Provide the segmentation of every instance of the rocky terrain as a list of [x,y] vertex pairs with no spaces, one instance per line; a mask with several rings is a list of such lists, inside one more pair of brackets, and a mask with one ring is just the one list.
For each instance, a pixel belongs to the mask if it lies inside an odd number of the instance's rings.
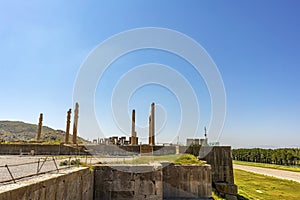
[[[32,124],[26,123],[19,121],[0,121],[0,142],[17,142],[15,141],[26,142],[35,141],[37,133],[38,127],[36,124]],[[55,130],[49,127],[43,125],[42,130],[41,140],[45,142],[63,142],[65,137],[65,131],[59,130]],[[88,142],[81,138],[77,138],[79,142],[84,142],[82,141]],[[72,138],[72,136],[69,137]]]

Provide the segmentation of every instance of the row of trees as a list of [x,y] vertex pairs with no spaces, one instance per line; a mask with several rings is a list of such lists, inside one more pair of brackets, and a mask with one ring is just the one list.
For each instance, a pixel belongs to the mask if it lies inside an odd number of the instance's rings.
[[273,149],[269,149],[253,148],[251,149],[233,149],[232,151],[232,155],[234,160],[253,162],[267,163],[271,164],[286,165],[300,165],[300,149],[298,148],[287,148]]

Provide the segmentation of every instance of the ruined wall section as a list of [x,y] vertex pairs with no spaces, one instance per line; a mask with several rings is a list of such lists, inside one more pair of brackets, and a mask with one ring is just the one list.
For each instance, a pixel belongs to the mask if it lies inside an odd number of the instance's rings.
[[94,199],[100,200],[115,199],[143,199],[160,200],[163,198],[162,185],[162,172],[161,165],[135,165],[118,164],[114,165],[99,165],[95,167],[94,172]]
[[169,164],[163,168],[163,195],[164,199],[187,199],[210,198],[212,194],[212,188],[211,169],[210,165],[197,166],[193,165],[177,165]]
[[35,155],[83,155],[87,154],[84,151],[85,147],[81,146],[79,146],[75,148],[71,146],[62,144],[60,145],[52,144],[54,145],[48,144],[0,144],[0,154],[5,155],[19,155],[21,154],[26,155],[30,153],[32,149],[33,150]]
[[233,169],[231,151],[231,147],[229,146],[218,146],[214,147],[201,147],[199,152],[199,158],[202,160],[208,161],[206,162],[211,165],[212,171],[212,180],[215,182],[221,181],[229,183],[234,183]]
[[154,200],[171,199],[185,199],[190,198],[197,199],[202,198],[207,199],[211,197],[212,188],[211,179],[211,170],[210,165],[197,166],[187,165],[175,165],[168,163],[159,164],[158,162],[153,164],[129,165],[124,164],[96,165],[92,171],[87,168],[74,168],[67,171],[56,174],[52,174],[34,178],[9,185],[6,187],[1,186],[0,196],[0,200],[12,200],[16,199],[21,200],[33,199],[46,200],[63,199],[67,200],[116,199],[150,199]]
[[2,187],[0,193],[0,200],[35,200],[52,200],[56,199],[73,200],[93,200],[93,173],[87,168],[74,168],[63,174],[54,174],[36,178],[25,181],[21,182],[23,183],[12,184],[4,188]]
[[215,189],[216,193],[223,197],[227,199],[234,200],[238,199],[237,198],[238,189],[237,187],[234,183],[234,178],[232,161],[231,148],[230,146],[221,146],[211,147],[207,146],[209,147],[201,147],[199,153],[199,158],[202,160],[208,161],[206,162],[211,165],[212,175],[212,180],[213,188]]

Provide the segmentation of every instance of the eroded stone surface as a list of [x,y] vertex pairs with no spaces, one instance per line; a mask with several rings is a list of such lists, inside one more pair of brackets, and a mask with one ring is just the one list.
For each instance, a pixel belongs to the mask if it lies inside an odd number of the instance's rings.
[[212,181],[211,174],[211,169],[210,165],[196,166],[198,165],[174,165],[172,164],[168,165],[164,164],[166,165],[163,169],[163,193],[164,199],[187,198],[207,198],[211,197],[212,191],[212,187],[211,183]]
[[154,200],[163,198],[162,193],[162,172],[161,165],[130,165],[122,164],[124,165],[117,164],[119,165],[99,165],[95,167],[94,172],[94,182],[95,186],[94,193],[94,199],[152,199]]
[[76,199],[81,200],[89,200],[93,199],[93,173],[87,168],[73,168],[63,173],[57,174],[49,174],[28,180],[17,183],[4,186],[1,186],[0,193],[0,200],[29,200],[27,199],[36,200],[50,200],[59,199],[72,200]]

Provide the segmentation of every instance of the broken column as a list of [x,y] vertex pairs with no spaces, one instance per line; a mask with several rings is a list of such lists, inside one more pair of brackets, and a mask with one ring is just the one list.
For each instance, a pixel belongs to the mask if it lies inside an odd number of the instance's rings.
[[76,101],[74,113],[73,129],[73,144],[77,144],[77,133],[78,121],[79,105]]
[[155,105],[153,102],[151,105],[151,125],[152,135],[151,133],[152,137],[152,145],[155,145]]
[[43,114],[44,113],[40,113],[39,122],[38,126],[37,141],[40,141],[42,128]]
[[66,144],[70,143],[69,142],[70,127],[70,125],[71,119],[70,121],[71,117],[71,109],[69,109],[67,113],[67,117],[66,128],[65,143]]
[[151,113],[149,119],[149,145],[155,145],[155,122],[154,124],[155,120],[155,105],[153,102],[151,105]]
[[148,144],[151,145],[152,144],[152,140],[151,131],[152,133],[151,128],[151,114],[149,117],[149,139]]
[[132,110],[132,126],[131,133],[130,144],[133,145],[137,145],[138,143],[138,138],[136,137],[135,124],[135,110]]

